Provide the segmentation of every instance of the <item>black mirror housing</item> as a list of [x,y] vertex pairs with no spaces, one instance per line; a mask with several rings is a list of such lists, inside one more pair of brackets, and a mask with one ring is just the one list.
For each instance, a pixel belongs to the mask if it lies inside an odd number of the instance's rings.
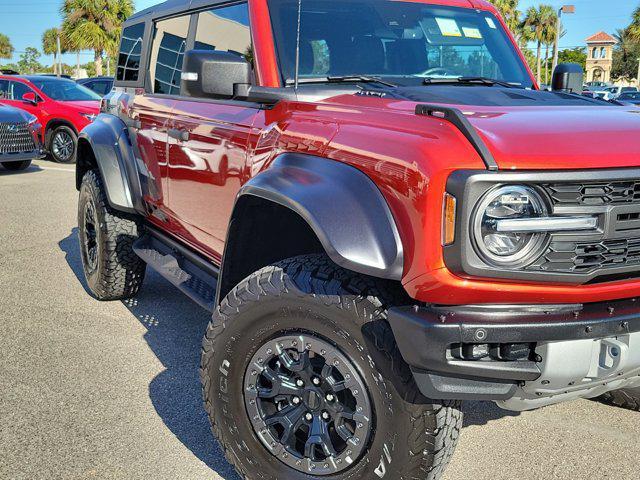
[[580,65],[575,63],[560,63],[554,71],[552,82],[552,90],[568,93],[581,94],[583,90],[584,73]]
[[234,98],[243,90],[242,85],[249,86],[252,81],[252,68],[248,61],[237,54],[220,51],[198,50],[190,50],[185,53],[183,63],[181,83],[181,94],[189,97],[202,98],[227,99]]

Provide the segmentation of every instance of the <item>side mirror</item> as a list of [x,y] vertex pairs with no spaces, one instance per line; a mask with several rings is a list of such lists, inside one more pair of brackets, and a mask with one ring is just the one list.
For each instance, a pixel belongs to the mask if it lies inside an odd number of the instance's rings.
[[252,67],[245,58],[233,53],[220,51],[190,50],[185,53],[183,63],[181,82],[181,94],[197,98],[209,98],[228,99],[245,96],[252,79]]
[[583,90],[584,73],[580,64],[571,63],[561,63],[556,68],[553,74],[552,85],[552,90],[568,93],[582,94]]
[[23,94],[22,99],[25,103],[30,103],[28,104],[36,105],[37,103],[37,99],[35,93],[31,92],[26,92],[28,93]]

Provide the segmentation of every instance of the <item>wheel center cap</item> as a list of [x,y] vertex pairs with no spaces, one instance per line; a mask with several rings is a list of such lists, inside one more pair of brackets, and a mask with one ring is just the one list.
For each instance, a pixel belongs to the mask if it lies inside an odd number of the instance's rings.
[[316,411],[321,408],[322,402],[322,397],[317,391],[313,390],[308,390],[305,394],[305,405],[312,411]]

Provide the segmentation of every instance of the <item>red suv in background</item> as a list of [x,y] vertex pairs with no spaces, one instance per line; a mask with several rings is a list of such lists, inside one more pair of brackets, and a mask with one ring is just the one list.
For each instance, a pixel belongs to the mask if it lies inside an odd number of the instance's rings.
[[55,161],[63,163],[75,163],[78,132],[94,120],[100,109],[100,97],[88,89],[77,84],[71,80],[61,78],[42,76],[25,76],[5,75],[0,77],[0,103],[20,108],[36,116],[42,127],[42,143]]

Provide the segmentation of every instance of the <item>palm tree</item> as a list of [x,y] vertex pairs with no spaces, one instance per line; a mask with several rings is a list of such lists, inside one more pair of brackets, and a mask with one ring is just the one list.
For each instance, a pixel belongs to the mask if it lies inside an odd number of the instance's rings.
[[549,43],[549,31],[556,28],[557,22],[557,15],[554,8],[549,5],[541,5],[538,7],[531,7],[527,10],[523,24],[525,28],[531,31],[533,39],[537,43],[536,60],[536,77],[539,84],[541,83],[542,63],[542,50],[543,44]]
[[491,0],[495,7],[499,10],[503,17],[509,29],[515,34],[516,34],[521,24],[520,21],[521,12],[518,9],[519,4],[519,0]]
[[636,41],[640,41],[640,6],[637,7],[632,16],[632,23],[628,28],[629,34],[632,39]]
[[61,9],[63,17],[63,32],[70,49],[77,51],[84,49],[93,50],[96,72],[98,76],[103,74],[103,57],[105,53],[112,54],[117,50],[122,23],[134,12],[133,0],[65,0]]
[[625,29],[619,29],[614,33],[614,37],[618,43],[616,47],[621,53],[623,62],[626,62],[631,52],[637,44],[632,35],[630,31],[632,27],[629,27]]
[[4,35],[5,34],[0,33],[0,59],[11,59],[13,55],[14,49],[8,36]]
[[45,55],[53,55],[54,59],[54,73],[57,74],[58,72],[58,38],[60,34],[59,29],[55,28],[50,28],[45,31],[42,36],[42,50]]

